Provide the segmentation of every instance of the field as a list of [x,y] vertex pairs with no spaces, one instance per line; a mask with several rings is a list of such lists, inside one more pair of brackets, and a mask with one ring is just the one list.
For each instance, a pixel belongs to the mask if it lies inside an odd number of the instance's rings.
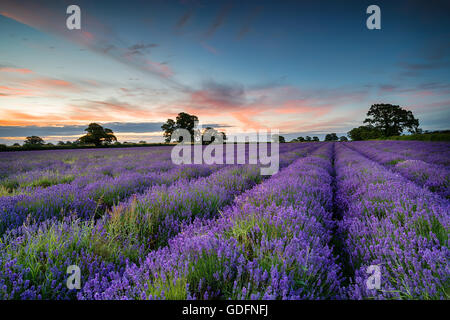
[[[366,141],[362,142],[341,142],[293,143],[280,145],[280,171],[272,176],[260,176],[260,165],[173,165],[169,147],[8,152],[0,153],[0,299],[449,299],[450,289],[449,245],[450,209],[450,142],[388,141]],[[72,289],[67,286],[67,267],[77,265],[81,272],[81,287]],[[376,266],[380,276],[379,288],[368,287],[367,281],[374,275],[369,266]]]

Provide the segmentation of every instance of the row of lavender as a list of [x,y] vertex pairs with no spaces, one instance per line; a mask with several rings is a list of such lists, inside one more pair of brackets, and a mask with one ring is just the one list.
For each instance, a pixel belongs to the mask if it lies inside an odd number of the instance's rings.
[[288,299],[325,299],[340,297],[341,273],[330,246],[333,224],[332,218],[333,194],[331,185],[332,179],[332,144],[327,144],[311,155],[300,159],[268,180],[237,197],[232,205],[225,208],[218,219],[204,219],[196,220],[177,236],[169,241],[169,245],[149,253],[145,260],[138,264],[128,264],[124,273],[112,272],[106,277],[100,276],[90,280],[78,294],[78,299]]
[[399,161],[410,160],[420,160],[432,164],[446,166],[450,165],[450,145],[446,142],[434,142],[412,141],[356,141],[351,143],[352,145],[368,147],[375,151],[384,153],[383,159],[387,163],[392,161],[392,165]]
[[122,151],[118,150],[89,150],[70,150],[64,151],[60,150],[50,151],[32,151],[21,153],[0,153],[0,195],[30,194],[36,189],[42,189],[54,185],[73,182],[77,184],[83,184],[100,179],[106,176],[113,177],[132,172],[144,174],[151,172],[168,170],[173,167],[170,158],[170,153],[167,148],[133,148],[133,150]]
[[[215,216],[220,208],[231,202],[234,196],[249,188],[260,181],[261,177],[257,166],[229,166],[212,170],[210,166],[197,166],[212,175],[204,178],[172,180],[173,186],[155,184],[139,195],[131,198],[115,206],[111,213],[99,221],[90,220],[82,222],[74,217],[66,218],[72,210],[78,217],[87,218],[86,214],[80,214],[85,206],[78,206],[74,199],[87,200],[86,194],[81,194],[79,198],[72,198],[78,191],[65,198],[58,194],[53,199],[54,189],[48,188],[48,198],[36,193],[28,200],[38,205],[25,208],[39,208],[34,212],[38,221],[47,217],[51,218],[41,223],[27,223],[23,226],[6,233],[0,245],[2,273],[0,280],[0,293],[3,298],[53,298],[57,299],[73,297],[74,293],[65,288],[65,271],[68,265],[75,264],[83,269],[83,281],[114,271],[120,274],[128,261],[138,262],[140,258],[153,249],[163,245],[181,229],[183,225],[191,222],[195,217],[207,218]],[[284,166],[319,145],[311,146],[290,146],[281,154],[280,165]],[[4,209],[5,215],[17,212],[17,206]],[[104,189],[105,182],[100,180],[98,187],[91,190]],[[123,185],[122,180],[118,180],[110,186]],[[24,198],[14,203],[24,207]],[[4,197],[8,200],[17,200],[17,197]],[[61,198],[66,200],[55,205]],[[33,210],[23,210],[29,214]],[[142,181],[148,181],[146,175]],[[64,210],[63,214],[59,214],[59,210]],[[43,217],[43,212],[50,212]],[[98,205],[92,209],[98,210]],[[62,218],[63,222],[57,221]]]
[[[189,165],[177,166],[171,163],[169,164],[165,161],[160,162],[160,159],[170,157],[170,148],[165,148],[165,153],[159,158],[152,149],[150,153],[140,153],[132,163],[129,158],[130,154],[115,161],[118,168],[134,168],[134,170],[116,171],[116,175],[105,174],[93,172],[88,167],[72,181],[65,183],[60,183],[47,187],[35,187],[16,195],[0,197],[0,235],[7,230],[20,226],[27,218],[36,223],[55,216],[66,216],[72,212],[85,219],[101,216],[105,210],[118,202],[128,198],[133,194],[144,192],[153,186],[166,186],[181,180],[185,185],[189,180],[209,175],[225,166],[223,165]],[[291,150],[307,149],[312,146],[299,146],[291,145],[283,148],[280,152],[295,155]],[[101,168],[104,172],[110,165],[111,160],[106,166]],[[146,167],[143,172],[136,169]]]
[[369,142],[357,142],[347,143],[346,145],[370,158],[371,159],[388,167],[392,170],[401,174],[410,180],[435,192],[446,198],[450,198],[450,168],[449,170],[450,149],[449,144],[443,143],[432,143],[420,142],[398,141],[394,142],[388,141],[371,141]]
[[[339,223],[339,231],[354,274],[346,291],[350,298],[356,299],[367,298],[383,299],[387,298],[414,299],[448,299],[450,284],[450,270],[448,262],[450,257],[448,233],[450,225],[449,213],[450,204],[447,200],[420,187],[401,176],[372,161],[360,154],[339,143],[336,148],[336,161],[337,183],[336,204],[343,218]],[[369,289],[366,285],[367,269],[370,265],[379,266],[381,273],[381,289]]]

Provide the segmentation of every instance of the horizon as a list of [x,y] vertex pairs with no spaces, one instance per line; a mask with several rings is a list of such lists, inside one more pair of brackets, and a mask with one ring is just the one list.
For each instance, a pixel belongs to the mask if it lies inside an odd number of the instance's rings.
[[[317,136],[322,140],[327,133],[335,132],[340,136],[361,125],[370,106],[376,103],[390,103],[411,110],[418,119],[423,130],[446,130],[450,121],[450,58],[450,22],[446,16],[450,5],[444,1],[429,3],[414,1],[349,1],[344,4],[328,1],[272,3],[265,1],[239,3],[235,1],[218,2],[192,1],[110,1],[104,4],[85,1],[75,1],[81,9],[81,30],[68,30],[66,26],[66,7],[73,3],[65,1],[20,1],[3,0],[0,6],[0,144],[22,143],[26,136],[39,135],[47,142],[72,141],[81,136],[89,123],[96,122],[112,129],[120,142],[163,142],[161,123],[183,111],[196,115],[202,123],[232,134],[252,129],[277,129],[288,141],[299,136]],[[375,3],[381,8],[381,30],[369,30],[366,26],[366,7]]]

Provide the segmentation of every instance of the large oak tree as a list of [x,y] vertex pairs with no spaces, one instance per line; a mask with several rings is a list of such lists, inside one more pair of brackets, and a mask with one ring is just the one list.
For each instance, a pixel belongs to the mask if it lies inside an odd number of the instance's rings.
[[384,137],[396,136],[401,134],[405,129],[412,133],[417,133],[419,130],[419,120],[414,117],[411,111],[404,109],[397,105],[385,104],[373,104],[367,113],[367,118],[363,121],[377,129],[379,129]]
[[88,133],[77,140],[77,141],[83,144],[94,144],[95,146],[99,146],[105,143],[108,144],[112,142],[117,140],[111,129],[104,128],[100,125],[96,123],[92,123],[84,130]]

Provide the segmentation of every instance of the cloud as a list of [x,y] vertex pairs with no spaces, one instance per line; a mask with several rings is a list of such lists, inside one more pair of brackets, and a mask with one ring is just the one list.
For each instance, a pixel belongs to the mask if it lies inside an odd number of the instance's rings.
[[[22,140],[27,136],[35,135],[45,137],[45,140],[74,140],[84,134],[89,122],[84,123],[86,124],[80,125],[41,126],[32,125],[26,126],[19,126],[15,125],[9,126],[0,125],[0,138],[12,140]],[[122,137],[122,139],[133,138],[139,139],[138,138],[145,134],[152,136],[162,137],[162,122],[97,122],[105,128],[111,129],[118,137]],[[228,127],[225,125],[212,123],[210,124],[203,124],[203,127],[221,128]]]
[[142,52],[156,46],[155,44],[129,44],[110,28],[91,15],[87,12],[83,12],[83,19],[85,22],[82,32],[73,32],[67,29],[64,23],[60,23],[60,13],[59,8],[56,8],[54,3],[38,4],[34,1],[28,1],[19,5],[15,0],[3,0],[0,14],[44,32],[62,37],[94,52],[104,55],[109,58],[133,68],[141,72],[157,77],[165,84],[177,90],[185,91],[190,89],[173,79],[174,72],[167,66],[160,62],[152,61],[149,68],[149,61],[143,57]]
[[176,24],[176,28],[178,29],[182,29],[190,19],[191,18],[193,14],[193,10],[191,9],[190,9],[184,13],[177,22]]
[[449,66],[450,66],[450,62],[440,61],[438,62],[433,62],[415,63],[411,63],[401,62],[400,61],[399,66],[409,71],[414,71],[431,70],[445,68]]
[[250,13],[246,18],[238,33],[237,37],[240,41],[251,29],[251,26],[259,15],[262,10],[262,6],[256,6]]
[[244,127],[255,129],[280,126],[282,122],[290,119],[298,124],[299,119],[313,118],[316,123],[333,111],[337,106],[362,101],[368,94],[367,90],[352,91],[341,89],[325,89],[313,91],[302,91],[295,87],[283,86],[268,87],[264,88],[259,87],[255,89],[245,87],[239,83],[227,84],[220,83],[213,81],[204,82],[201,88],[190,93],[190,100],[186,103],[180,102],[180,108],[190,113],[212,117],[231,117],[237,120]]
[[71,82],[64,80],[52,78],[34,77],[36,78],[27,79],[25,80],[9,79],[9,84],[4,86],[0,86],[0,97],[16,97],[20,96],[33,97],[44,97],[54,96],[61,93],[61,91],[71,91],[80,92],[81,90],[78,86]]
[[19,74],[30,74],[34,72],[29,69],[24,68],[20,68],[4,67],[0,66],[0,72],[21,73]]
[[155,62],[150,60],[146,60],[147,64],[146,69],[154,73],[156,73],[165,78],[171,78],[174,74],[173,70],[168,66],[166,62],[162,63]]
[[136,54],[143,55],[148,49],[158,47],[158,44],[152,43],[148,44],[136,44],[129,47],[128,48],[128,52],[127,50],[126,55],[134,55]]
[[206,38],[211,38],[222,25],[224,22],[232,7],[232,3],[228,3],[222,7],[210,26],[203,36]]
[[[449,57],[450,55],[450,42],[446,40],[446,42],[437,44],[428,48],[426,54],[425,52],[425,57],[429,60],[433,61],[437,61],[442,60]],[[448,40],[448,36],[447,34],[447,38]]]
[[31,96],[33,95],[32,91],[28,89],[16,88],[11,87],[7,86],[0,86],[0,97],[13,96]]
[[449,54],[450,50],[450,42],[447,41],[445,42],[436,41],[425,48],[422,52],[417,55],[415,62],[410,62],[402,61],[397,64],[401,70],[399,73],[400,78],[405,77],[411,78],[416,77],[422,76],[423,72],[444,69],[448,69],[450,66]]
[[419,84],[412,86],[403,86],[391,84],[381,84],[378,86],[380,94],[384,95],[385,94],[409,94],[418,96],[441,95],[446,95],[450,94],[450,84],[446,83],[434,82],[427,82]]

